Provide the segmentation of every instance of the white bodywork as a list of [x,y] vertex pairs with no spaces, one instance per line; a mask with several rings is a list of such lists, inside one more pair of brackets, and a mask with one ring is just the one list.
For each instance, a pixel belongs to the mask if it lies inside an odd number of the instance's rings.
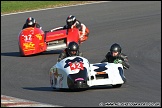
[[[104,71],[103,72],[107,73],[108,77],[109,78],[99,79],[101,78],[97,79],[96,77],[96,73],[98,72],[94,71],[94,70],[99,67],[95,66],[93,65],[95,64],[90,64],[90,66],[91,72],[90,70],[88,77],[89,75],[89,79],[88,84],[89,86],[104,85],[112,84],[113,85],[119,84],[123,84],[124,82],[122,78],[119,73],[118,67],[121,67],[123,70],[123,68],[122,64],[117,64],[105,62],[107,69]],[[102,63],[94,63],[98,65],[99,64],[104,64]],[[92,81],[91,78],[93,75],[94,77],[94,78]]]
[[[124,72],[122,64],[117,64],[105,62],[106,63],[98,63],[90,64],[88,60],[86,58],[78,56],[76,56],[74,57],[68,57],[64,59],[59,62],[56,63],[50,70],[50,79],[51,87],[56,88],[69,88],[67,82],[67,76],[70,74],[76,74],[83,68],[87,70],[87,78],[88,76],[87,84],[90,88],[92,86],[103,85],[107,85],[109,84],[114,85],[123,84],[124,82],[123,77],[125,80]],[[68,59],[70,62],[68,63],[75,62],[75,65],[68,66],[66,67]],[[77,58],[79,58],[76,62],[75,59]],[[122,72],[119,72],[119,68],[120,70]],[[80,78],[78,77],[78,79],[82,79]]]

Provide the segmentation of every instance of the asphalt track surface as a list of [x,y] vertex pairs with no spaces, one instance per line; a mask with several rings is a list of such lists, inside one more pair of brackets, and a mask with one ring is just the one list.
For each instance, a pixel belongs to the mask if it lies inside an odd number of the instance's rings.
[[[84,107],[97,107],[102,103],[104,107],[107,102],[135,102],[139,103],[144,102],[154,102],[161,106],[161,1],[115,1],[113,2],[108,2],[78,6],[54,9],[34,12],[24,13],[6,16],[1,16],[1,94],[44,103],[69,107],[75,107],[79,106]],[[119,43],[123,49],[123,53],[128,55],[130,65],[131,65],[130,69],[125,71],[125,75],[128,81],[120,88],[115,89],[110,86],[106,87],[94,87],[85,91],[75,92],[62,91],[52,90],[49,81],[49,70],[56,62],[59,51],[55,51],[45,52],[35,56],[25,57],[20,57],[18,47],[18,35],[27,17],[32,16],[40,23],[44,30],[49,30],[56,27],[64,25],[66,17],[71,14],[74,15],[88,26],[90,30],[90,35],[88,40],[81,45],[80,49],[88,60],[92,63],[97,63],[101,61],[113,43]]]

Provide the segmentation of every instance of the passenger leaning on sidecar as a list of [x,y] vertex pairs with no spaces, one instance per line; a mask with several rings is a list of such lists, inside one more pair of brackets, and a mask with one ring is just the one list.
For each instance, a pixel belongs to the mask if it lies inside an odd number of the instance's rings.
[[30,17],[28,18],[27,19],[25,23],[26,24],[24,24],[22,29],[24,29],[28,27],[34,27],[42,29],[42,27],[38,24],[34,18]]
[[69,15],[66,20],[66,25],[62,28],[65,29],[74,28],[78,28],[79,31],[81,31],[81,37],[80,35],[81,40],[86,40],[88,38],[89,32],[90,31],[86,31],[87,26],[86,28],[85,24],[82,23],[78,20],[77,20],[75,16],[71,15]]
[[69,46],[64,50],[63,51],[59,56],[58,61],[58,62],[67,57],[78,56],[83,56],[82,52],[79,51],[79,45],[75,42],[71,42],[67,45]]
[[128,58],[127,55],[126,55],[122,53],[121,54],[122,49],[119,44],[115,43],[111,46],[110,50],[111,51],[107,53],[104,60],[100,61],[102,62],[117,63],[121,63],[123,65],[124,69],[128,69],[130,66],[128,62]]

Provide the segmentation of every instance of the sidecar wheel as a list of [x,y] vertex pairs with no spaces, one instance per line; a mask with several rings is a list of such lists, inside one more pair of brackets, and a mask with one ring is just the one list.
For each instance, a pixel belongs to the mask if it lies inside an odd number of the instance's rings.
[[112,85],[113,88],[119,88],[123,85],[121,84],[115,84],[117,85]]

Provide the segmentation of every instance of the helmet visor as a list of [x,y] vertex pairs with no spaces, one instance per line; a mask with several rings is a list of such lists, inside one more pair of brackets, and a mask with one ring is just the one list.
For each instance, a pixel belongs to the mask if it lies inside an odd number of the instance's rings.
[[71,56],[76,56],[77,53],[78,52],[73,50],[69,52]]
[[34,22],[30,21],[29,20],[28,25],[33,25],[33,23]]
[[117,51],[112,51],[111,53],[114,58],[116,56],[120,53]]
[[68,27],[71,27],[73,24],[73,22],[67,22]]

